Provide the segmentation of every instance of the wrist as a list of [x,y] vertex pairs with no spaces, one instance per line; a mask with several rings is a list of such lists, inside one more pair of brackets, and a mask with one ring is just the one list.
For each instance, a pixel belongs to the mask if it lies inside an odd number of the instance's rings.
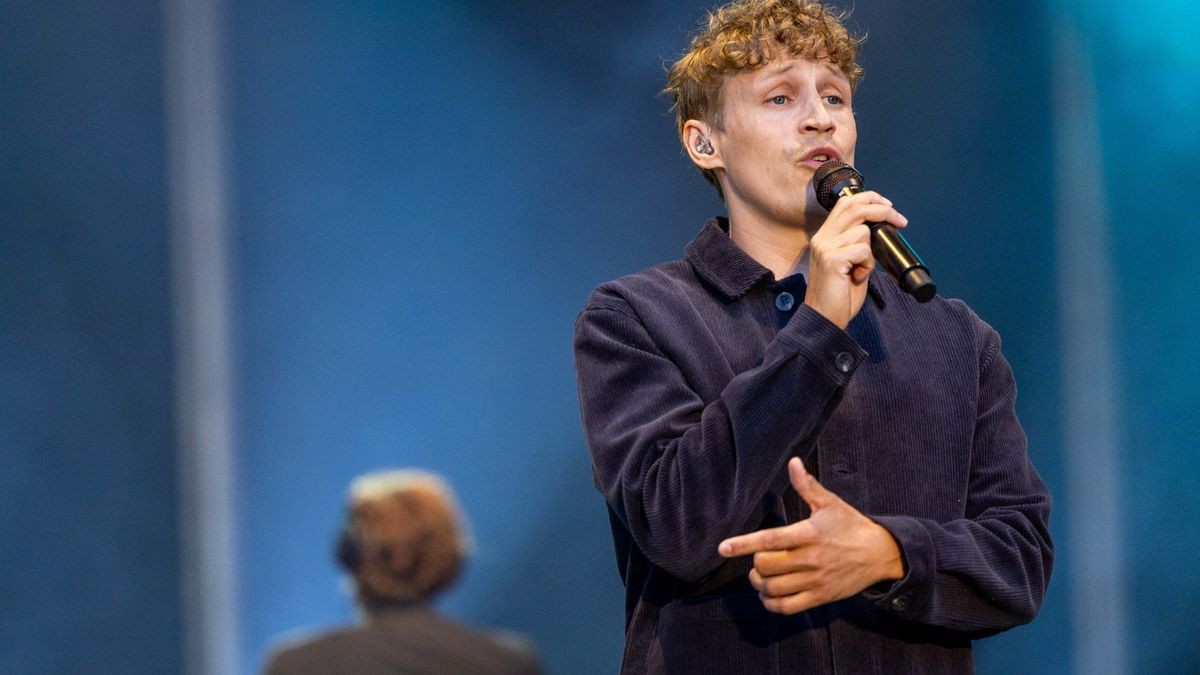
[[894,581],[902,579],[905,575],[903,555],[897,541],[886,528],[872,521],[875,529],[879,552],[876,559],[878,563],[877,569],[878,573],[878,581]]
[[803,301],[803,303],[839,329],[844,331],[848,325],[849,319],[844,314],[832,310],[828,307],[820,303],[816,298],[806,295]]

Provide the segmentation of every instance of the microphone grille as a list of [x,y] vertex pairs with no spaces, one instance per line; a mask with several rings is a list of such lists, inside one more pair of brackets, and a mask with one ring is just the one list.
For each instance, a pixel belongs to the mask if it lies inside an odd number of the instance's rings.
[[861,187],[864,183],[863,176],[851,166],[839,160],[831,159],[820,165],[815,172],[813,177],[814,189],[818,202],[827,210],[831,211],[838,198],[838,185],[848,180],[855,180]]

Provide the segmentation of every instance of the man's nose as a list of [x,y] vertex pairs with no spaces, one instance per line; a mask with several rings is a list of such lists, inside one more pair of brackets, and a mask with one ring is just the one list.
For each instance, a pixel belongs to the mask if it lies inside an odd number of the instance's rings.
[[823,97],[815,97],[809,101],[802,114],[803,119],[802,124],[805,131],[829,132],[833,130],[835,125],[833,117],[827,107]]

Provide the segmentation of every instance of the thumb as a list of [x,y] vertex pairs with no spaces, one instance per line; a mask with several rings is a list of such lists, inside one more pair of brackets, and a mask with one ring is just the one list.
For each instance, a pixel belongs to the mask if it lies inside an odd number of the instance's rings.
[[788,464],[788,470],[790,482],[798,494],[810,507],[814,512],[833,504],[839,499],[837,495],[823,487],[812,475],[807,472],[802,461],[797,457],[793,457]]

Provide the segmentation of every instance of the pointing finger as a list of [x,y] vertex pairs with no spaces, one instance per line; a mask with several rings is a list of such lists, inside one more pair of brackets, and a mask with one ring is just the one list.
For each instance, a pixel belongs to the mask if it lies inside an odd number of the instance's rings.
[[801,538],[796,528],[803,522],[789,525],[761,530],[729,538],[721,542],[718,547],[719,554],[726,558],[752,554],[762,551],[769,551],[782,550],[798,545]]

